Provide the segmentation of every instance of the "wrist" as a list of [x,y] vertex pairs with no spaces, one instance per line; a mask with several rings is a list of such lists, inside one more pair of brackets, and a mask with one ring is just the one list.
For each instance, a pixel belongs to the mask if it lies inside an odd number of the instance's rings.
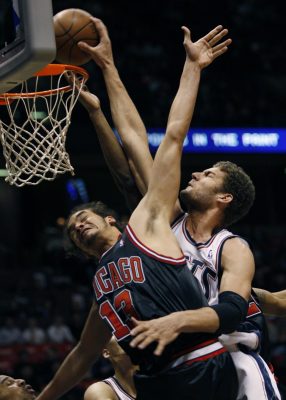
[[186,58],[185,67],[187,70],[193,73],[200,74],[203,68],[198,62],[190,60],[189,58]]
[[90,118],[91,117],[96,116],[101,113],[101,109],[100,106],[97,108],[87,108],[87,110]]
[[101,66],[101,69],[104,75],[112,74],[117,73],[117,69],[113,61],[114,60],[110,61],[106,63]]
[[177,331],[180,333],[186,333],[190,327],[191,321],[191,315],[189,312],[185,311],[180,311],[173,314],[176,319]]

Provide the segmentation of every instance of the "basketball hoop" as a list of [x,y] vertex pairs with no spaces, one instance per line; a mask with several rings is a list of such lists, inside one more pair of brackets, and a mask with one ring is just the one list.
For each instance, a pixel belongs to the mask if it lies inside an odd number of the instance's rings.
[[[65,147],[67,131],[71,121],[71,114],[82,89],[89,76],[83,68],[71,65],[49,64],[32,78],[22,83],[17,93],[11,92],[0,94],[0,105],[7,108],[7,121],[0,120],[0,139],[2,144],[8,175],[5,180],[10,184],[18,186],[35,185],[44,180],[50,181],[55,179],[58,174],[62,174],[69,171],[74,176],[74,171]],[[43,90],[47,85],[48,78],[50,90]]]

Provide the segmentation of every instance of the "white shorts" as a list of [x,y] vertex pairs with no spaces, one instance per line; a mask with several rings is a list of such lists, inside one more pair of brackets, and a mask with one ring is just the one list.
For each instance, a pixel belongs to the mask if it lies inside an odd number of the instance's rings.
[[251,350],[247,353],[240,350],[234,342],[241,343],[249,341],[249,348],[255,348],[256,339],[253,333],[249,334],[244,332],[234,332],[234,334],[226,335],[222,335],[219,339],[224,346],[229,350],[237,372],[239,385],[239,390],[237,400],[281,400],[281,396],[279,392],[275,378],[273,374],[266,363],[259,354]]

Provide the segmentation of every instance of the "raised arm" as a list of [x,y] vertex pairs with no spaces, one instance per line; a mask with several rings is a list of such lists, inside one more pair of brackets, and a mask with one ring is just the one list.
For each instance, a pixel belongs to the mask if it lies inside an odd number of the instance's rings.
[[146,193],[151,169],[153,161],[149,150],[146,129],[142,120],[124,85],[121,80],[117,69],[114,63],[111,42],[106,28],[102,21],[96,18],[92,18],[99,35],[100,40],[98,46],[92,47],[82,41],[78,44],[81,49],[91,55],[93,59],[101,69],[103,74],[110,102],[112,117],[116,128],[121,138],[124,150],[130,163],[130,167],[135,178],[139,189],[142,194]]
[[119,190],[124,196],[129,209],[132,210],[137,206],[142,197],[139,192],[132,173],[131,172],[127,158],[122,147],[117,139],[102,110],[100,104],[98,97],[90,92],[86,86],[82,91],[79,98],[80,103],[82,104],[87,111],[97,134],[104,158],[112,176]]
[[81,381],[96,360],[100,355],[102,350],[106,345],[110,339],[111,335],[108,329],[98,314],[97,306],[94,304],[91,309],[79,342],[66,358],[52,380],[40,394],[37,398],[37,400],[56,400],[69,390],[73,388],[77,383]]
[[[183,143],[189,128],[193,113],[197,96],[200,79],[201,70],[207,66],[216,58],[227,50],[227,47],[232,41],[229,39],[219,44],[216,44],[227,34],[227,30],[220,26],[218,26],[201,39],[194,43],[192,42],[189,29],[183,26],[184,36],[184,44],[186,52],[186,59],[178,91],[172,104],[168,120],[166,134],[157,152],[152,169],[151,177],[147,193],[131,217],[130,223],[133,227],[136,226],[136,233],[140,236],[144,236],[145,243],[147,246],[149,239],[155,251],[165,251],[164,243],[161,239],[162,231],[171,221],[174,207],[178,194],[180,183],[180,166]],[[147,221],[147,224],[140,223],[140,221]]]

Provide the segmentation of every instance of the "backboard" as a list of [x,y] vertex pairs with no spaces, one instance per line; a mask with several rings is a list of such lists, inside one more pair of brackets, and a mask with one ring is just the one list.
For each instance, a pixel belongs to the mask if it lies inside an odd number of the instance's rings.
[[53,25],[53,17],[52,4],[51,0],[1,0],[0,10],[0,94],[8,91],[30,77],[35,73],[54,60],[56,52],[55,36]]

